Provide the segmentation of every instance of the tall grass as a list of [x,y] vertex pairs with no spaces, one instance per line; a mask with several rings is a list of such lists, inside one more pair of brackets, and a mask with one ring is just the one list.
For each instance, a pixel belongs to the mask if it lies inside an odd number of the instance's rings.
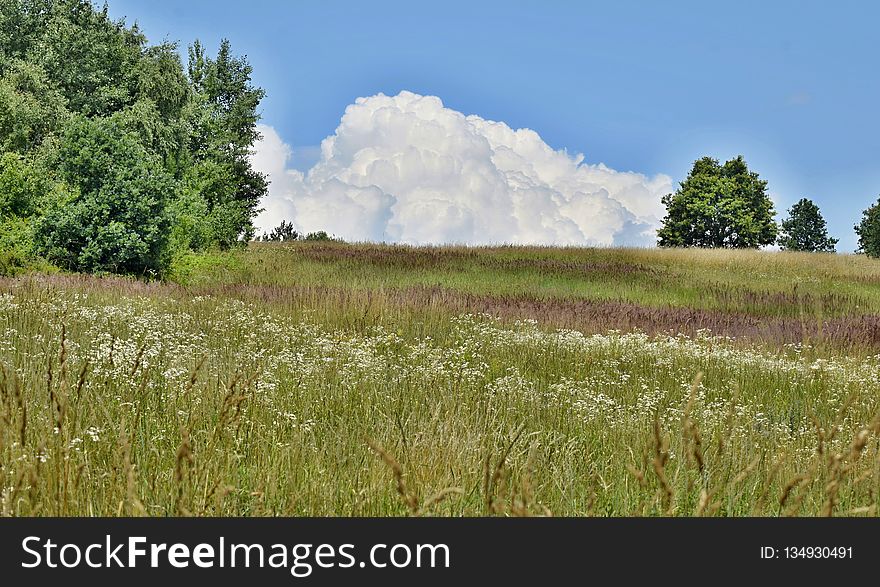
[[[185,285],[74,276],[36,276],[0,281],[0,513],[15,515],[876,515],[880,482],[880,357],[865,338],[819,336],[830,324],[850,333],[874,313],[876,266],[862,258],[713,252],[525,249],[418,249],[337,245],[259,246],[237,256],[190,258]],[[700,312],[732,330],[738,324],[800,324],[783,333],[757,328],[742,339],[720,336],[681,322],[678,332],[631,330],[654,314],[665,327]],[[728,308],[677,307],[676,295],[689,287],[703,287],[708,297],[730,296]],[[655,299],[624,300],[646,275],[660,285]],[[505,274],[532,285],[532,291],[503,293]],[[598,300],[589,288],[600,276],[607,291],[618,291],[618,297]],[[783,306],[824,300],[798,317]],[[770,276],[745,279],[758,258]]]

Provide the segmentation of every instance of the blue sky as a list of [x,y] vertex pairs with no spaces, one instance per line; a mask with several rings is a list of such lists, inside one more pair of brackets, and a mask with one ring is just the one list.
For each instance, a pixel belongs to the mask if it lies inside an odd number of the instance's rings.
[[178,40],[184,46],[197,37],[214,51],[221,37],[229,38],[236,52],[246,54],[254,67],[256,83],[268,90],[262,109],[264,118],[297,153],[306,154],[337,127],[344,109],[358,97],[404,90],[440,97],[448,108],[536,131],[551,147],[584,153],[587,161],[651,175],[663,172],[680,182],[694,159],[705,154],[724,159],[740,153],[770,184],[770,190],[782,211],[803,195],[817,201],[845,252],[856,247],[852,225],[880,193],[880,50],[876,34],[880,5],[870,2],[628,2],[505,2],[289,1],[111,0],[111,15],[138,22],[151,41]]

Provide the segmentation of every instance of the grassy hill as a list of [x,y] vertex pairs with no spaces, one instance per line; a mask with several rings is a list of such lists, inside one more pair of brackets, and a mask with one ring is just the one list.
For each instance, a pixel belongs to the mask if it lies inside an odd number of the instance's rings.
[[398,246],[298,243],[290,244],[254,244],[245,252],[224,256],[192,256],[176,265],[176,280],[201,289],[300,307],[323,308],[331,316],[359,315],[379,322],[400,315],[438,314],[470,312],[488,313],[503,318],[533,318],[546,325],[599,333],[614,329],[694,334],[700,329],[771,344],[806,342],[860,352],[880,344],[880,263],[864,256],[765,252],[749,250],[591,249],[535,247],[468,248],[464,247],[421,248]]
[[422,248],[314,243],[252,245],[244,252],[183,257],[167,283],[68,275],[33,275],[0,281],[0,492],[2,514],[298,515],[632,515],[876,515],[880,484],[880,364],[878,323],[880,263],[858,256],[723,251],[523,248]]

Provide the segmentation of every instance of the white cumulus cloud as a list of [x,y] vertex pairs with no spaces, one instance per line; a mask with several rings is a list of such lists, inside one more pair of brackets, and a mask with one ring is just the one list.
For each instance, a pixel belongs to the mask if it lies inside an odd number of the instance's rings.
[[469,244],[627,245],[651,246],[664,209],[659,198],[673,189],[671,179],[665,175],[650,177],[637,173],[616,171],[601,164],[585,164],[582,155],[573,156],[548,146],[536,132],[463,114],[445,107],[439,98],[404,92],[391,97],[382,94],[358,100],[347,108],[334,134],[322,142],[320,160],[306,173],[289,168],[292,152],[273,128],[261,125],[262,140],[257,144],[253,158],[254,169],[268,174],[271,185],[256,225],[265,232],[285,218],[302,231],[324,230],[349,241],[379,241],[418,244],[460,243]]

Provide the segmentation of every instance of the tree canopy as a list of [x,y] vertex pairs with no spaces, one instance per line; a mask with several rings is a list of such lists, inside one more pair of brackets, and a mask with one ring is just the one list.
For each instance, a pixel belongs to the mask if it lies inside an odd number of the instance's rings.
[[858,237],[858,251],[871,257],[880,258],[880,197],[877,202],[863,211],[863,215],[859,224],[855,225],[854,229]]
[[838,239],[829,237],[825,220],[822,216],[818,207],[814,202],[806,198],[802,198],[788,210],[789,217],[782,221],[777,242],[782,250],[787,250],[813,252],[834,252]]
[[688,176],[675,193],[664,196],[662,200],[668,211],[658,232],[658,245],[666,247],[702,247],[755,248],[775,242],[777,227],[773,219],[774,213],[773,204],[766,192],[767,182],[759,178],[758,174],[749,170],[743,157],[739,156],[721,165],[718,160],[708,157],[697,160]]
[[253,220],[267,191],[267,179],[251,167],[249,155],[258,138],[259,105],[265,93],[252,83],[252,69],[245,57],[235,55],[225,39],[213,58],[197,40],[188,48],[189,63],[184,65],[175,43],[150,44],[138,28],[110,18],[106,7],[98,9],[88,0],[0,0],[0,208],[0,240],[21,255],[41,255],[65,268],[83,271],[106,271],[143,274],[163,272],[174,253],[208,247],[231,248],[253,237]]

